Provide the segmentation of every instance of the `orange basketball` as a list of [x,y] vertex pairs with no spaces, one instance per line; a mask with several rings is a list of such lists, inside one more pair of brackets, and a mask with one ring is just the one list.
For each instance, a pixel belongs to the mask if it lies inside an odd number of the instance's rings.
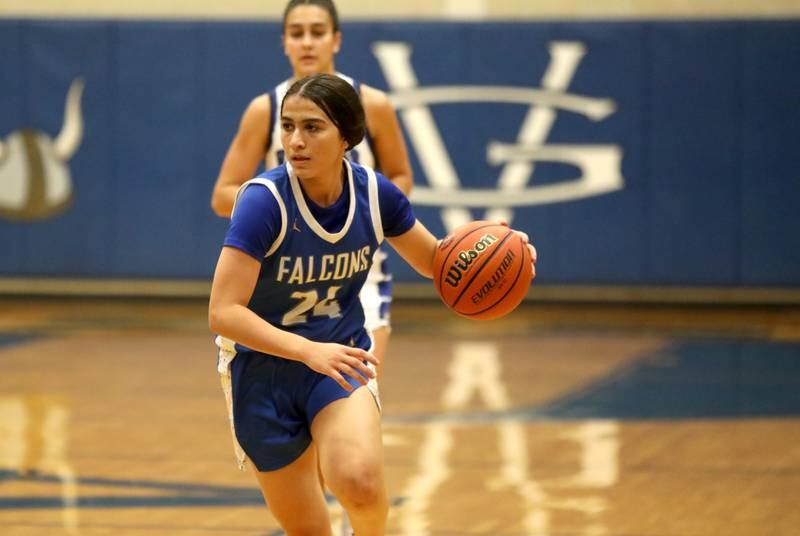
[[530,253],[520,236],[508,227],[487,221],[475,221],[460,227],[441,241],[435,253],[433,278],[436,289],[444,303],[459,315],[475,319],[494,319],[507,314],[516,308],[526,295],[532,279],[532,274]]

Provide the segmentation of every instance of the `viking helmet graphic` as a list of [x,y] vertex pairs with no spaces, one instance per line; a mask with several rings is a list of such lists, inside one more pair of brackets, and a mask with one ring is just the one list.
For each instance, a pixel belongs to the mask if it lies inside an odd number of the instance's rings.
[[77,150],[81,142],[83,134],[83,121],[81,111],[81,98],[84,86],[83,78],[77,78],[72,83],[67,94],[63,127],[55,139],[42,132],[28,129],[16,130],[0,142],[0,218],[19,221],[28,221],[45,219],[61,213],[72,203],[72,183],[67,163]]

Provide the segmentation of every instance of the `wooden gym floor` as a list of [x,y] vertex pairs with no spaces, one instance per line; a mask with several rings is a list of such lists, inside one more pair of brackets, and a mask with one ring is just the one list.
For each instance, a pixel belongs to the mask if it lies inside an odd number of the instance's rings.
[[[394,308],[395,329],[382,388],[388,486],[392,500],[389,535],[602,536],[795,536],[800,524],[800,312],[795,308],[595,306],[527,304],[504,321],[479,322],[456,319],[437,304],[402,302]],[[251,474],[235,469],[223,399],[216,374],[214,349],[202,301],[1,299],[0,308],[0,535],[230,535],[277,536],[282,534],[263,503]],[[341,508],[331,499],[334,524]]]

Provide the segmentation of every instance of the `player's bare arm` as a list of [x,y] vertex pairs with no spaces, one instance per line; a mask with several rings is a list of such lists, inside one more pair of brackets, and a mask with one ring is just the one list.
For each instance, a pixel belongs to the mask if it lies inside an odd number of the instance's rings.
[[362,102],[364,106],[367,120],[368,129],[374,145],[377,160],[380,165],[381,172],[403,191],[408,197],[413,185],[413,178],[407,150],[400,126],[394,109],[385,93],[369,86],[362,84],[361,89]]
[[221,217],[230,217],[236,194],[241,184],[254,177],[258,168],[265,156],[271,109],[269,95],[262,94],[251,101],[244,113],[240,122],[239,128],[230,146],[223,162],[212,193],[211,205],[214,212]]
[[432,278],[433,274],[433,260],[435,251],[438,241],[425,227],[421,222],[417,221],[406,233],[395,237],[387,237],[387,240],[390,244],[405,261],[421,275],[428,278]]

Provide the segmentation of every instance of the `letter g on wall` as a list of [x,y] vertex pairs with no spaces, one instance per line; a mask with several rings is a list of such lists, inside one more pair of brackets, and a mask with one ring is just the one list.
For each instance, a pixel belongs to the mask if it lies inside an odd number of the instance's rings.
[[84,86],[83,78],[75,78],[67,93],[63,124],[60,133],[53,139],[45,133],[31,129],[25,128],[13,132],[0,142],[0,218],[13,221],[30,221],[46,219],[61,213],[69,207],[74,196],[68,162],[80,146],[83,135],[83,120],[81,110],[81,98]]

